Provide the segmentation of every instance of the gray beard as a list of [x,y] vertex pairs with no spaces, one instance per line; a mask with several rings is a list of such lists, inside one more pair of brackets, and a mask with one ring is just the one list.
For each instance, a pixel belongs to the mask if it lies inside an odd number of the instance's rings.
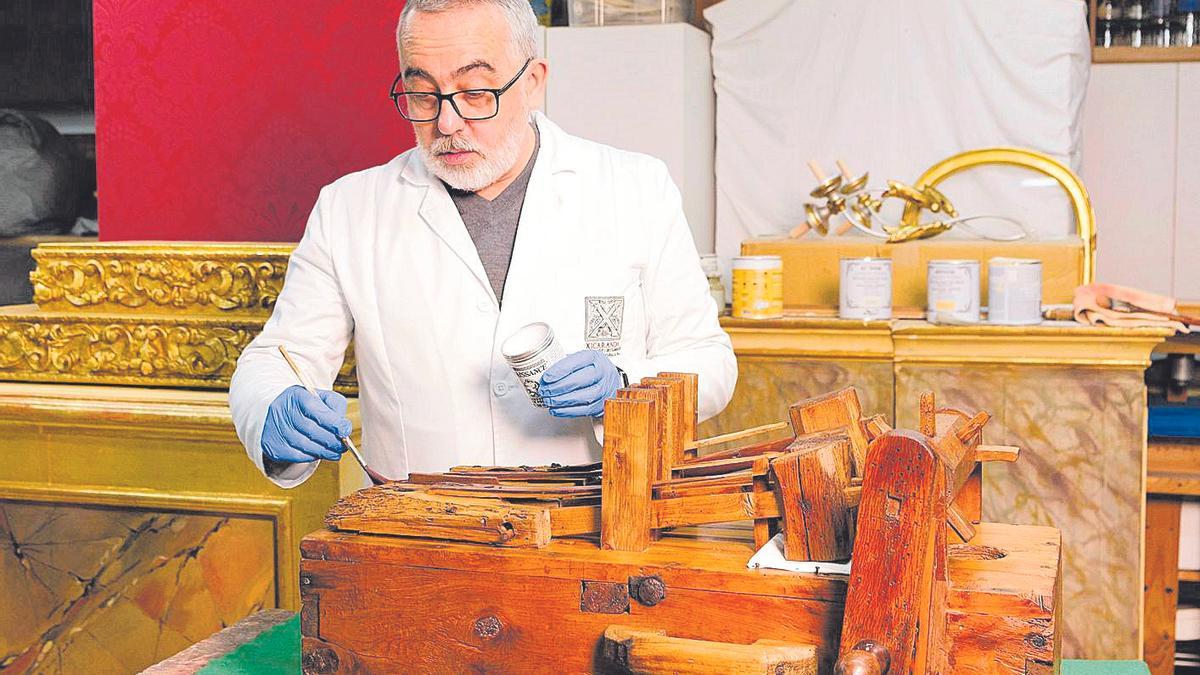
[[[474,143],[457,136],[442,137],[434,140],[429,147],[419,143],[419,150],[426,165],[434,175],[456,190],[467,192],[476,192],[493,184],[514,167],[520,152],[523,126],[529,123],[529,114],[515,117],[504,135],[504,142],[489,154],[483,154]],[[436,154],[451,150],[480,152],[481,160],[472,168],[447,165]]]

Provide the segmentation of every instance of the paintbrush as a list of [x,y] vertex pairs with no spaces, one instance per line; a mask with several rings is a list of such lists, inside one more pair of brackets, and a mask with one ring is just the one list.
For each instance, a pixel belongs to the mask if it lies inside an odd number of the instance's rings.
[[[351,439],[347,436],[340,439],[344,447],[350,451],[373,483],[379,485],[392,481],[370,468]],[[278,349],[281,354],[303,387],[312,395],[320,400],[318,392],[290,356],[285,346],[279,345]]]

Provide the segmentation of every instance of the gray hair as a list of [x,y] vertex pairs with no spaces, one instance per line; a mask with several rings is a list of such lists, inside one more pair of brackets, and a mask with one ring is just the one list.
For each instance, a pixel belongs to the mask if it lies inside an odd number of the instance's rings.
[[482,6],[494,6],[501,10],[510,28],[511,48],[519,61],[536,58],[536,39],[537,19],[528,0],[407,0],[400,16],[396,31],[397,49],[403,61],[404,45],[410,40],[409,23],[412,15],[418,12],[436,13],[460,8]]

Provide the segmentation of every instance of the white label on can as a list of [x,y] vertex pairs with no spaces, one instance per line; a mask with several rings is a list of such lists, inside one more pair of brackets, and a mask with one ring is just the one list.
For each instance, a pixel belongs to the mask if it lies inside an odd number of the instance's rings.
[[513,371],[521,382],[531,402],[538,407],[547,407],[538,392],[542,374],[553,364],[562,359],[565,355],[556,339],[551,343],[547,349],[539,354],[533,359],[518,366],[513,366]]
[[852,319],[876,319],[891,318],[892,285],[892,269],[890,260],[843,259],[841,262],[839,315],[843,318]]
[[1016,264],[1007,263],[989,264],[989,312],[988,319],[990,323],[1009,325],[1033,325],[1041,322],[1041,262]]
[[973,323],[979,321],[979,266],[977,262],[943,262],[931,261],[928,268],[927,281],[927,307],[929,320],[933,322],[962,323]]

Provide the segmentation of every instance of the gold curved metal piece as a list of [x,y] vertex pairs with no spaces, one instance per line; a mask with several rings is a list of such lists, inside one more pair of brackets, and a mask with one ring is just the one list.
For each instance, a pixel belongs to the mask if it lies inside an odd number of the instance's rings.
[[826,207],[815,205],[811,203],[805,203],[805,212],[807,225],[812,229],[816,230],[822,237],[828,234],[829,215],[829,211]]
[[864,174],[850,182],[847,176],[840,188],[840,192],[844,195],[850,195],[858,192],[865,188],[869,178],[869,173],[864,173]]
[[823,199],[837,192],[842,183],[842,176],[839,174],[829,178],[814,188],[810,194],[814,198],[819,199]]
[[1079,235],[1085,244],[1081,274],[1083,284],[1091,283],[1095,277],[1096,228],[1095,214],[1086,189],[1080,179],[1066,166],[1048,155],[1027,149],[1010,147],[992,147],[972,150],[948,157],[927,169],[914,183],[918,186],[934,187],[950,177],[962,171],[979,166],[996,164],[1017,166],[1036,171],[1052,178],[1067,192],[1073,206]]

